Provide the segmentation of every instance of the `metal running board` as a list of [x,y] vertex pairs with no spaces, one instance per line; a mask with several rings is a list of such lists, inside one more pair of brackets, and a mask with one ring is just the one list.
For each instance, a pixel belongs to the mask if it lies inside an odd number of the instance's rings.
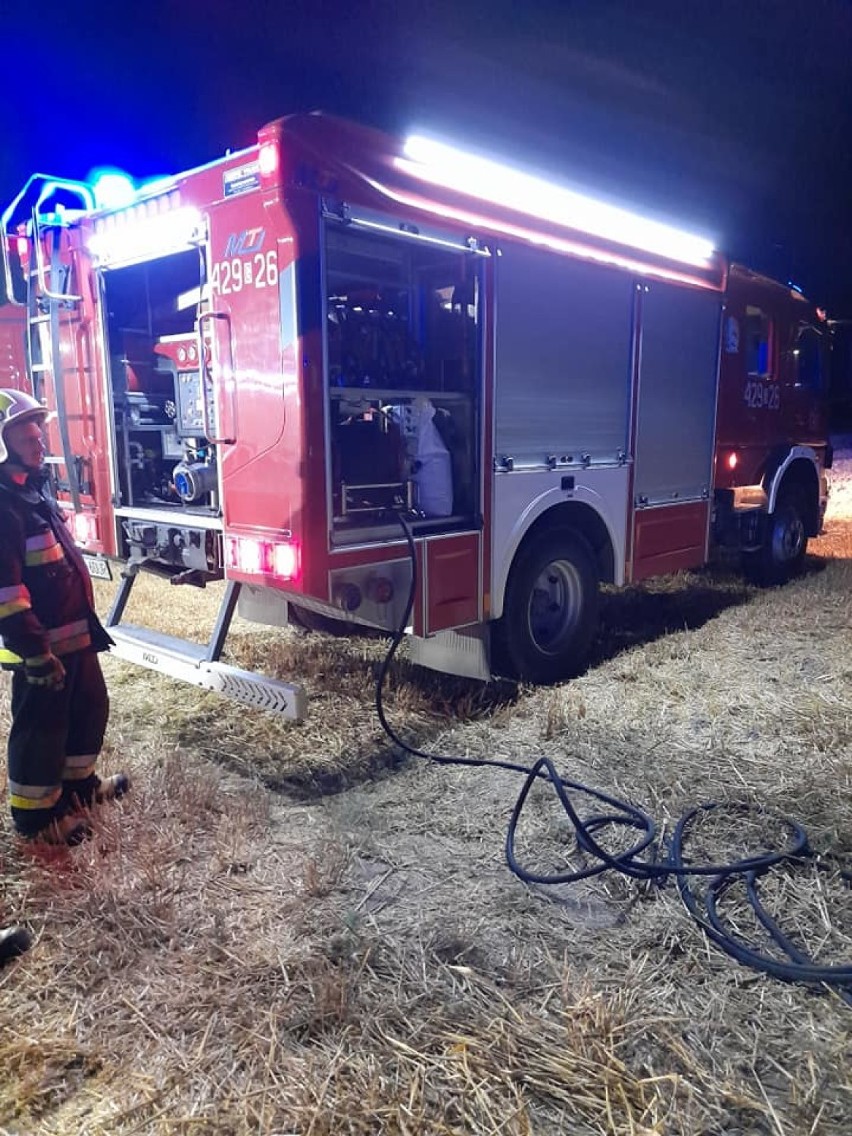
[[106,628],[115,642],[110,652],[129,661],[243,703],[301,722],[306,713],[306,694],[301,687],[221,663],[219,660],[242,586],[232,581],[228,583],[209,643],[204,645],[147,628],[120,622],[140,567],[127,565],[106,621]]
[[108,630],[115,643],[109,653],[126,660],[252,706],[275,713],[296,721],[302,720],[306,713],[306,695],[302,687],[273,679],[205,658],[208,653],[208,647],[138,626],[123,624],[109,626]]

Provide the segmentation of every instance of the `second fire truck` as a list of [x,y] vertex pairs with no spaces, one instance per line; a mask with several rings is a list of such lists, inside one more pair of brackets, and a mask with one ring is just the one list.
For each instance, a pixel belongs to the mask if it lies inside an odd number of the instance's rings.
[[[296,717],[305,711],[301,688],[224,666],[219,659],[232,613],[276,625],[291,620],[393,630],[403,618],[413,567],[402,521],[412,533],[417,584],[410,629],[412,658],[429,667],[480,677],[498,673],[540,683],[567,678],[581,669],[596,631],[600,584],[621,585],[704,564],[718,543],[738,552],[749,575],[780,584],[802,564],[808,538],[819,533],[826,501],[825,326],[819,312],[796,291],[728,262],[707,241],[428,138],[410,138],[405,146],[370,129],[318,114],[277,119],[259,132],[257,145],[149,188],[120,209],[97,208],[84,187],[36,176],[3,214],[13,249],[24,281],[33,391],[58,413],[50,437],[57,494],[95,573],[112,560],[122,563],[122,583],[109,620],[117,651],[140,663]],[[185,583],[228,582],[220,618],[208,645],[191,644],[121,621],[133,580],[145,568]]]

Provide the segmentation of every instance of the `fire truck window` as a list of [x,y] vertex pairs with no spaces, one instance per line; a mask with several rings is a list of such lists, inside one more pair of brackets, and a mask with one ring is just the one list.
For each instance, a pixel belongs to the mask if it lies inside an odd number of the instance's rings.
[[772,377],[771,351],[772,341],[772,324],[767,314],[757,307],[749,305],[746,309],[744,335],[748,376],[767,378]]
[[797,361],[796,380],[796,386],[814,391],[818,391],[822,389],[825,379],[826,370],[825,366],[823,337],[815,328],[805,327],[799,334],[794,352]]

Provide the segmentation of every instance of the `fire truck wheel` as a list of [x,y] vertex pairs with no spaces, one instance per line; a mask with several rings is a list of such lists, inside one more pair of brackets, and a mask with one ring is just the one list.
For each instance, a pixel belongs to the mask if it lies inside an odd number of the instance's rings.
[[767,519],[766,533],[762,547],[757,552],[745,554],[744,559],[745,572],[749,579],[762,586],[781,585],[801,571],[805,558],[808,540],[804,520],[806,504],[802,491],[796,486],[780,491],[775,510]]
[[498,667],[513,677],[538,684],[546,684],[568,679],[583,670],[598,623],[598,575],[592,550],[581,534],[567,530],[556,530],[533,538],[519,550],[509,575],[504,606],[504,615],[495,628]]

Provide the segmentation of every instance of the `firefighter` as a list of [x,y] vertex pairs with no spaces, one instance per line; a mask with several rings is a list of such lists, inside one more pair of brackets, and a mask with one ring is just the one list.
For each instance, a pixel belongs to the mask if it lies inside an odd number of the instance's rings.
[[59,509],[46,492],[42,428],[49,415],[35,398],[17,390],[0,390],[0,664],[13,671],[11,701],[12,720],[8,740],[8,773],[11,813],[15,829],[22,837],[54,844],[77,844],[89,834],[84,811],[90,806],[122,796],[131,785],[124,773],[102,780],[94,772],[108,720],[108,695],[97,654],[112,643],[94,612],[91,580]]

